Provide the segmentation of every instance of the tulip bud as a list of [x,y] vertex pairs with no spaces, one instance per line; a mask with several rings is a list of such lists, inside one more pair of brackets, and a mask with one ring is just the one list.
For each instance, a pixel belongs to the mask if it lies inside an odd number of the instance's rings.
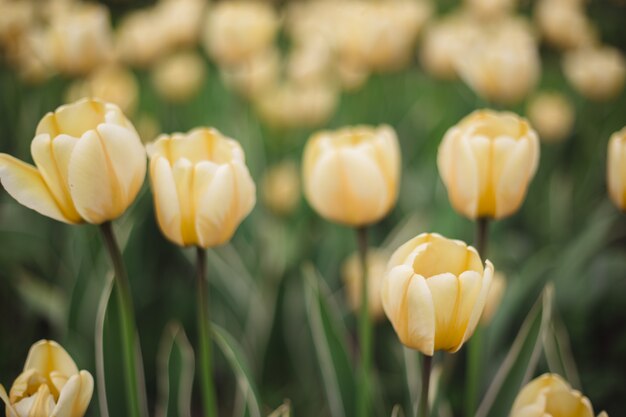
[[594,25],[585,13],[583,2],[556,0],[541,0],[536,3],[534,15],[538,26],[545,41],[558,48],[563,49],[573,49],[590,46],[597,42],[597,34]]
[[167,100],[174,102],[183,102],[189,100],[193,95],[197,93],[205,78],[206,72],[205,64],[200,56],[191,52],[182,52],[166,58],[155,66],[152,76],[152,81],[155,88],[158,93]]
[[[368,304],[370,317],[375,320],[382,318],[384,314],[381,297],[381,291],[383,280],[385,275],[388,257],[383,251],[375,249],[369,249],[367,253]],[[347,294],[349,307],[355,312],[359,311],[361,303],[362,282],[363,276],[360,259],[357,253],[354,253],[347,258],[342,267],[342,275]]]
[[607,179],[609,195],[616,206],[626,212],[626,127],[611,136],[608,146],[607,171]]
[[626,79],[626,60],[621,52],[615,48],[606,46],[581,49],[569,52],[563,57],[563,67],[566,78],[580,94],[591,100],[598,101],[605,101],[613,99],[621,93]]
[[90,373],[84,370],[79,371],[73,360],[60,345],[53,341],[41,340],[33,345],[30,350],[23,371],[14,382],[8,395],[2,385],[0,385],[0,397],[5,403],[7,417],[82,417],[85,413],[92,396],[94,381]]
[[485,324],[489,324],[495,315],[500,305],[506,289],[507,282],[503,274],[499,272],[494,272],[490,289],[488,293],[485,305],[481,319],[481,323]]
[[376,222],[385,216],[393,207],[397,200],[401,161],[398,141],[395,132],[391,127],[385,125],[377,127],[360,126],[342,129],[333,132],[327,131],[320,132],[312,136],[305,146],[303,160],[303,179],[305,195],[312,207],[323,217],[332,221],[353,226],[362,226]]
[[[570,385],[557,374],[546,373],[527,384],[519,393],[513,405],[510,417],[544,416],[559,417],[594,417],[594,412],[590,400],[577,391],[572,389]],[[603,412],[597,417],[608,417],[607,413]]]
[[510,215],[517,211],[524,199],[529,183],[537,169],[539,154],[539,141],[537,135],[526,120],[511,112],[497,112],[489,110],[481,110],[471,113],[447,131],[439,147],[437,163],[440,174],[452,205],[458,212],[471,219],[486,217],[499,219]]
[[479,255],[474,248],[460,241],[448,239],[438,234],[421,234],[406,243],[396,250],[389,261],[387,274],[383,283],[382,296],[383,307],[401,342],[406,346],[431,356],[438,350],[457,352],[474,332],[484,308],[494,272],[493,264],[487,260],[483,266]]
[[296,165],[293,161],[285,161],[269,168],[265,174],[262,181],[263,200],[268,207],[274,212],[280,215],[288,215],[295,209],[300,199],[300,186],[298,169]]
[[158,223],[163,234],[171,241],[182,246],[195,245],[206,248],[222,244],[231,238],[240,222],[250,213],[255,203],[255,186],[245,163],[244,153],[240,145],[234,140],[226,137],[216,130],[208,128],[197,128],[185,134],[175,133],[170,136],[162,135],[154,142],[147,146],[150,162],[150,175]]
[[560,93],[555,92],[553,93],[541,93],[534,97],[528,106],[528,118],[537,131],[541,140],[547,142],[559,142],[566,138],[572,130],[575,118],[574,109],[572,105],[568,99]]
[[55,112],[46,114],[37,127],[36,135],[31,144],[31,151],[36,167],[21,161],[7,154],[0,154],[0,179],[7,192],[21,204],[51,218],[68,223],[86,222],[98,225],[121,216],[135,198],[143,183],[146,170],[146,154],[140,139],[132,125],[116,105],[95,99],[84,99],[59,107]]
[[269,49],[263,51],[232,67],[226,67],[220,68],[222,78],[227,85],[235,90],[240,94],[248,98],[255,98],[264,93],[276,84],[280,71],[280,55],[276,49]]

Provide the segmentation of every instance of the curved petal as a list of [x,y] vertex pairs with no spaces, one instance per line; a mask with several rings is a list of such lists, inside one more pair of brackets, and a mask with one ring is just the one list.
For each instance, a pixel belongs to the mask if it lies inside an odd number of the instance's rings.
[[473,308],[462,340],[465,342],[473,333],[483,312],[484,308],[491,285],[492,277],[493,279],[494,269],[492,263],[486,259],[484,271],[482,275],[480,291],[473,306]]
[[181,231],[182,239],[185,245],[198,244],[198,238],[196,232],[195,224],[196,200],[194,194],[194,188],[195,174],[194,165],[187,159],[183,158],[178,160],[173,164],[172,171],[173,178],[176,188],[178,198],[181,221]]
[[622,145],[622,138],[615,134],[614,134],[609,141],[607,157],[607,180],[609,193],[615,203],[619,208],[624,209],[626,208],[626,146]]
[[406,295],[407,311],[406,310],[407,345],[424,353],[431,356],[434,355],[436,331],[436,317],[434,301],[433,297],[425,279],[419,275],[413,275],[408,286]]
[[539,403],[545,408],[545,392],[550,389],[564,389],[569,390],[570,386],[559,376],[555,374],[543,374],[525,385],[519,393],[516,398],[512,408],[513,411],[520,409],[532,404]]
[[177,191],[177,186],[174,180],[171,167],[166,158],[159,156],[155,156],[150,163],[151,172],[152,188],[155,209],[158,223],[163,234],[169,239],[175,243],[182,246],[184,245],[181,229],[182,229],[180,208]]
[[404,325],[400,325],[401,317],[404,313],[403,312],[405,294],[411,278],[413,276],[413,272],[411,268],[405,265],[401,265],[391,269],[384,278],[383,287],[381,293],[381,297],[384,310],[399,336],[406,334]]
[[448,188],[448,193],[453,207],[459,212],[471,219],[475,218],[478,214],[479,192],[479,173],[475,157],[468,139],[464,136],[459,135],[452,139],[457,143],[451,144],[451,149],[453,153],[451,179]]
[[519,207],[523,201],[530,180],[532,164],[532,156],[531,145],[528,139],[523,139],[518,141],[510,152],[510,156],[506,159],[504,168],[497,184],[496,193],[496,208],[494,218],[502,218],[515,212]]
[[590,401],[579,392],[565,389],[551,389],[546,394],[547,405],[546,408],[546,413],[555,416],[588,417],[594,417],[593,410]]
[[24,367],[24,371],[33,369],[43,375],[48,376],[52,371],[57,371],[68,376],[73,375],[78,373],[78,369],[73,360],[64,348],[54,341],[40,340],[31,347],[28,354]]
[[457,346],[458,335],[454,331],[455,322],[459,300],[459,287],[458,278],[450,273],[442,273],[442,274],[430,277],[426,281],[431,294],[435,311],[435,344],[434,348],[437,350],[451,350]]
[[477,271],[464,271],[458,278],[459,291],[458,298],[458,302],[456,314],[454,321],[453,333],[455,334],[457,345],[452,348],[452,352],[458,351],[465,341],[466,331],[470,321],[474,307],[482,287],[482,277]]
[[82,417],[86,411],[92,396],[94,384],[93,378],[89,372],[85,371],[80,371],[80,373],[71,377],[61,392],[57,403],[54,409],[49,417]]
[[52,195],[43,178],[37,169],[31,165],[23,162],[7,154],[0,154],[0,180],[3,186],[10,195],[21,204],[45,216],[67,223],[78,223],[65,216]]
[[237,200],[235,196],[235,174],[232,165],[223,165],[215,169],[207,163],[197,165],[198,181],[196,190],[198,201],[195,223],[200,245],[205,248],[219,245],[232,236],[234,225]]
[[[388,269],[406,263],[409,256],[416,248],[427,241],[429,234],[423,233],[408,241],[395,250],[390,259],[388,263]],[[412,260],[411,263],[411,268],[412,266]]]
[[13,407],[10,403],[7,393],[3,385],[1,383],[0,386],[0,399],[4,402],[6,410],[6,417],[19,417]]

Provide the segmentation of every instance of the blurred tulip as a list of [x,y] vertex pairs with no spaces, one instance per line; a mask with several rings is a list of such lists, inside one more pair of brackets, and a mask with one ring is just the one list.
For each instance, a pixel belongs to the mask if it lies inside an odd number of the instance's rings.
[[312,42],[312,41],[292,49],[287,61],[287,75],[290,80],[297,83],[308,84],[327,81],[329,79],[333,57],[329,46],[323,42]]
[[[370,317],[374,320],[380,320],[384,315],[381,296],[381,291],[387,265],[388,257],[382,250],[371,248],[367,251],[368,289],[368,305]],[[342,276],[346,291],[349,305],[353,312],[358,313],[361,303],[362,277],[363,277],[359,255],[355,252],[346,259],[342,267]]]
[[262,194],[264,203],[275,213],[281,215],[287,215],[293,212],[300,200],[301,193],[300,188],[300,182],[298,168],[295,162],[288,160],[270,167],[263,176],[262,183]]
[[497,112],[489,110],[478,110],[467,116],[447,131],[439,147],[437,163],[440,175],[447,189],[449,198],[456,211],[471,219],[486,217],[498,219],[508,216],[517,211],[523,201],[530,181],[536,172],[539,159],[539,141],[537,135],[526,120],[511,112]]
[[488,293],[484,309],[481,318],[481,323],[486,324],[490,323],[499,308],[506,289],[507,284],[505,276],[496,270],[493,275],[491,286]]
[[151,9],[132,12],[126,15],[121,19],[116,31],[116,39],[115,44],[116,52],[120,60],[125,63],[135,67],[147,67],[151,65],[160,58],[167,53],[168,46],[165,33],[159,29],[160,24],[158,15]]
[[[573,390],[569,384],[556,374],[547,373],[531,381],[531,382],[522,388],[515,401],[509,417],[532,417],[536,416],[565,417],[593,417],[594,414],[592,406],[588,398],[582,395],[579,391]],[[608,417],[607,413],[603,412],[597,417]]]
[[167,100],[173,102],[184,102],[190,99],[197,94],[205,79],[206,73],[206,66],[202,58],[197,54],[193,52],[180,52],[165,59],[157,64],[153,70],[152,75],[152,82],[158,94]]
[[384,125],[377,127],[361,126],[345,128],[335,131],[324,131],[314,134],[306,144],[303,157],[303,179],[305,195],[312,207],[323,217],[332,221],[352,226],[362,226],[374,223],[381,219],[393,208],[397,199],[400,176],[400,167],[401,161],[398,140],[395,132],[391,127]]
[[616,206],[626,212],[626,126],[623,129],[613,134],[610,139],[608,146],[607,169],[607,182],[610,197]]
[[585,13],[582,2],[563,0],[541,0],[536,3],[534,16],[542,35],[546,42],[560,49],[573,49],[591,46],[597,42],[597,35],[596,30],[591,21]]
[[168,51],[173,50],[181,46],[192,46],[196,44],[199,38],[204,10],[207,2],[204,0],[159,0],[154,9],[158,25],[155,29],[160,31],[166,42]]
[[341,88],[346,91],[355,91],[361,88],[367,81],[370,75],[370,71],[364,68],[355,66],[348,62],[340,60],[336,64],[337,77],[338,77]]
[[563,67],[566,78],[580,94],[591,100],[598,101],[605,101],[613,99],[621,93],[626,77],[626,61],[623,54],[617,49],[609,46],[602,46],[569,52],[564,56]]
[[517,0],[464,0],[471,12],[481,19],[496,19],[505,16],[513,10],[517,4]]
[[472,335],[483,312],[491,284],[494,268],[490,261],[486,260],[483,268],[480,256],[474,248],[460,241],[448,239],[438,234],[421,234],[398,248],[390,259],[382,291],[382,301],[385,312],[392,324],[400,340],[405,346],[431,356],[438,350],[456,352]]
[[279,76],[280,68],[280,56],[277,50],[271,48],[254,55],[245,61],[231,67],[221,67],[221,75],[226,84],[245,97],[253,99],[263,94],[276,85]]
[[134,200],[143,183],[146,170],[146,154],[135,129],[116,105],[93,99],[84,99],[74,103],[61,106],[53,113],[46,114],[37,127],[36,135],[31,144],[31,152],[36,168],[7,154],[0,154],[0,179],[7,192],[20,203],[44,215],[66,223],[79,223],[85,221],[96,225],[119,217]]
[[557,92],[544,92],[535,96],[529,103],[527,112],[529,120],[539,134],[540,140],[550,143],[555,142],[559,142],[566,138],[571,132],[573,128],[575,117],[573,105],[565,96]]
[[171,241],[182,246],[194,245],[205,248],[221,245],[229,240],[242,220],[250,213],[255,203],[255,185],[245,164],[244,152],[238,142],[224,136],[215,129],[197,128],[186,134],[177,133],[161,136],[154,142],[147,145],[150,162],[150,175],[158,223],[163,234]]
[[2,384],[0,387],[0,397],[6,405],[6,417],[82,417],[86,411],[92,396],[94,383],[93,378],[90,373],[84,370],[79,371],[73,360],[60,345],[53,341],[41,340],[33,345],[30,349],[23,371],[14,382],[8,396]]
[[221,65],[233,65],[246,60],[256,54],[271,47],[278,28],[278,19],[272,6],[263,2],[244,0],[214,3],[209,11],[203,39],[205,47],[209,55]]

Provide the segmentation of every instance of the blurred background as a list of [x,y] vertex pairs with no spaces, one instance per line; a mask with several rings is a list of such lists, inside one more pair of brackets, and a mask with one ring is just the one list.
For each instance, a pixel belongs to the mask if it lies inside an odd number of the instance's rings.
[[[397,131],[402,150],[402,180],[398,205],[385,220],[371,228],[370,244],[387,254],[419,232],[432,231],[472,243],[475,225],[453,212],[436,168],[436,150],[446,130],[476,108],[509,109],[529,118],[542,140],[540,166],[521,211],[493,224],[488,257],[506,277],[504,295],[489,323],[488,358],[480,391],[484,392],[545,284],[553,281],[555,293],[552,331],[572,384],[589,396],[596,409],[618,417],[624,408],[626,365],[626,216],[609,202],[605,182],[607,142],[611,134],[626,125],[626,25],[626,3],[622,0],[466,0],[296,1],[112,0],[93,3],[69,0],[0,0],[0,151],[30,162],[30,142],[41,117],[61,104],[91,95],[119,104],[147,144],[163,132],[187,131],[198,126],[212,126],[241,143],[257,188],[257,205],[229,244],[208,252],[212,318],[225,332],[216,351],[216,379],[221,415],[266,415],[288,400],[294,416],[351,415],[354,408],[349,390],[356,343],[350,271],[343,263],[357,248],[353,230],[322,221],[302,199],[299,175],[303,145],[313,131],[358,124],[389,124]],[[44,337],[58,340],[82,368],[95,373],[97,348],[103,348],[109,414],[124,415],[122,372],[113,298],[106,312],[109,262],[94,225],[71,226],[57,223],[19,205],[0,189],[0,382],[8,387],[20,372],[30,344]],[[150,415],[183,415],[189,395],[190,345],[196,341],[192,250],[183,250],[166,241],[157,228],[147,179],[138,200],[116,224],[129,272],[141,341]],[[396,403],[409,410],[415,358],[402,349],[389,323],[382,316],[375,326],[376,383],[374,416],[388,416]],[[464,349],[447,381],[441,415],[463,415]],[[325,373],[330,368],[337,374],[339,394],[333,393]],[[535,374],[555,367],[547,354],[541,357]],[[102,407],[95,393],[88,415],[101,416]],[[199,397],[191,397],[191,415],[201,415]]]

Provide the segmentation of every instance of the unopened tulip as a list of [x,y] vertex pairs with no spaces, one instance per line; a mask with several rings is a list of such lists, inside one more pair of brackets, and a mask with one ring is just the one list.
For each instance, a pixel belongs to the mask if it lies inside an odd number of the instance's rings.
[[277,84],[280,71],[280,55],[277,50],[270,48],[259,53],[231,67],[223,67],[220,69],[222,78],[227,85],[235,90],[240,94],[248,98],[254,99],[262,95]]
[[263,176],[262,185],[262,194],[264,203],[275,213],[281,215],[288,215],[295,209],[300,200],[300,182],[298,168],[294,161],[285,161],[271,167],[267,171]]
[[13,384],[8,395],[2,385],[0,385],[0,397],[6,405],[6,417],[82,417],[86,411],[92,396],[94,383],[93,378],[90,373],[84,370],[79,371],[73,360],[60,345],[53,341],[41,340],[33,345],[30,350],[22,373],[18,377]]
[[99,224],[119,217],[134,200],[143,183],[146,170],[146,154],[140,139],[133,126],[116,105],[95,99],[83,99],[74,103],[61,106],[56,111],[46,114],[37,127],[36,135],[31,144],[31,151],[36,167],[21,161],[7,154],[0,154],[0,179],[7,192],[20,203],[44,215],[66,223],[77,223],[84,222]]
[[559,93],[555,92],[549,93],[540,93],[532,99],[528,106],[528,118],[538,133],[541,141],[550,142],[559,142],[566,138],[572,130],[575,118],[573,105],[566,97]]
[[306,144],[303,157],[303,179],[305,195],[310,204],[322,217],[335,222],[353,226],[363,226],[379,221],[392,209],[397,200],[401,161],[398,142],[395,131],[386,125],[377,127],[360,126],[341,129],[336,131],[324,131],[313,135]]
[[437,165],[452,205],[458,212],[471,219],[485,217],[499,219],[510,215],[517,211],[524,199],[529,183],[537,169],[539,157],[539,138],[526,120],[511,112],[497,112],[489,110],[478,110],[467,116],[447,131],[439,147]]
[[205,79],[206,71],[205,63],[198,54],[191,52],[182,52],[166,58],[157,64],[152,73],[152,82],[157,92],[164,98],[172,102],[183,102],[192,98],[198,91]]
[[584,2],[561,0],[541,0],[536,3],[534,16],[538,26],[545,41],[554,46],[561,49],[573,49],[592,46],[597,40],[597,35],[595,27],[585,12],[584,7]]
[[147,146],[150,159],[150,175],[158,223],[162,232],[168,239],[181,246],[194,245],[205,248],[216,246],[224,243],[229,240],[242,220],[250,213],[255,203],[255,185],[245,164],[244,152],[239,144],[234,140],[226,137],[216,130],[207,128],[197,128],[186,134],[176,133],[169,136],[163,135]]
[[472,13],[482,19],[497,19],[511,12],[516,6],[517,0],[464,0]]
[[618,49],[607,46],[581,49],[569,52],[563,58],[563,68],[567,79],[580,94],[591,100],[598,101],[605,101],[613,99],[620,94],[623,89],[626,78],[626,60],[623,55]]
[[[387,266],[388,256],[383,251],[375,249],[369,249],[367,252],[368,305],[370,317],[375,320],[382,318],[384,314],[381,297],[381,290]],[[362,281],[363,277],[360,258],[357,253],[354,253],[347,258],[342,267],[342,276],[345,286],[349,305],[353,312],[359,312],[361,302]]]
[[499,308],[506,289],[506,279],[502,273],[496,271],[493,276],[492,282],[487,297],[481,320],[482,323],[486,324],[490,323]]
[[[547,373],[533,380],[529,383],[521,390],[516,399],[511,410],[510,417],[542,417],[546,416],[555,417],[594,417],[594,413],[592,405],[588,398],[578,391],[572,389],[570,385],[558,375]],[[607,412],[602,412],[597,417],[608,417]]]
[[402,343],[406,346],[431,356],[438,350],[456,352],[472,335],[482,314],[489,291],[494,270],[493,265],[487,260],[483,266],[480,256],[474,248],[460,241],[448,239],[438,234],[421,234],[398,248],[390,259],[382,291],[382,301],[385,312]]
[[607,170],[607,180],[610,197],[616,206],[622,210],[626,211],[626,127],[611,136],[608,147]]

